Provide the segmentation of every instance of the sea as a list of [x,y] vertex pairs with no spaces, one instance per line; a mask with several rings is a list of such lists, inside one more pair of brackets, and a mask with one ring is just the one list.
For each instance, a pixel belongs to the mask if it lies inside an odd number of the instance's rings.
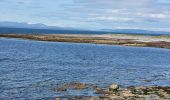
[[[82,91],[76,90],[69,90],[65,92],[59,92],[55,90],[57,87],[61,86],[66,83],[79,82],[88,84],[92,84],[102,88],[106,88],[113,83],[118,84],[122,87],[135,86],[149,86],[153,85],[164,86],[169,86],[170,80],[170,51],[169,49],[142,47],[115,46],[98,44],[73,43],[57,42],[51,42],[37,41],[18,39],[0,38],[0,100],[17,100],[23,100],[27,99],[31,100],[40,99],[49,99],[53,100],[59,96],[96,96],[95,91],[91,89],[86,89]],[[115,32],[94,31],[78,30],[60,30],[38,29],[14,28],[0,28],[0,34],[13,34],[11,33],[20,34],[115,34]],[[163,34],[147,33],[118,33],[121,34],[136,34],[156,36],[162,35]]]
[[55,100],[55,97],[62,96],[96,96],[95,91],[90,89],[85,89],[81,91],[77,90],[69,90],[64,92],[60,92],[55,90],[58,86],[62,86],[64,83],[79,82],[89,84],[93,84],[97,86],[102,88],[106,88],[113,83],[118,84],[122,87],[135,86],[150,86],[154,85],[163,86],[170,86],[170,50],[161,48],[139,47],[118,46],[97,44],[73,43],[57,42],[37,41],[18,39],[0,38],[0,100]]

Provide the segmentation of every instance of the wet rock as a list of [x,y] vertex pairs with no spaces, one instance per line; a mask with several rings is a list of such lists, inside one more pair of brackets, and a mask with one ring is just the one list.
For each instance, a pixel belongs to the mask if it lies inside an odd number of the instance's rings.
[[55,91],[62,92],[66,91],[70,89],[75,90],[80,90],[88,88],[88,84],[85,84],[77,82],[72,82],[74,83],[67,83],[63,85],[53,89]]
[[57,97],[56,100],[107,100],[109,99],[99,98],[101,97],[88,96],[67,96],[63,97]]
[[162,99],[158,96],[154,94],[150,94],[152,95],[148,95],[144,98],[147,100],[164,100]]
[[[79,90],[86,89],[86,88],[94,90],[95,92],[98,96],[70,96],[64,97],[72,100],[170,100],[170,87],[152,86],[139,86],[137,87],[133,86],[126,88],[118,88],[120,87],[116,84],[112,84],[109,88],[100,88],[95,85],[89,84],[91,85],[77,82],[72,82],[74,83],[64,84],[62,87],[58,88],[58,91],[67,91],[67,89],[72,89]],[[56,98],[56,100],[62,100],[63,97],[60,98]]]
[[107,94],[114,94],[112,93],[114,92],[110,91],[100,88],[96,88],[95,90],[96,92],[94,93],[99,94],[103,94],[106,98],[107,96]]
[[60,97],[56,97],[56,100],[61,100],[61,98]]
[[96,93],[98,94],[102,94],[103,90],[103,89],[96,87],[98,88],[95,88]]
[[165,87],[155,86],[157,87],[152,87],[157,90],[162,90],[168,94],[170,94],[170,87]]
[[119,88],[120,87],[116,84],[112,84],[109,88],[109,91],[117,91]]
[[62,87],[58,87],[56,90],[60,92],[67,91],[67,88],[63,86]]
[[125,97],[133,97],[137,95],[134,94],[129,90],[126,89],[122,91],[122,95]]
[[79,90],[88,88],[88,86],[89,85],[78,82],[74,82],[66,85],[69,86],[67,87],[77,90]]

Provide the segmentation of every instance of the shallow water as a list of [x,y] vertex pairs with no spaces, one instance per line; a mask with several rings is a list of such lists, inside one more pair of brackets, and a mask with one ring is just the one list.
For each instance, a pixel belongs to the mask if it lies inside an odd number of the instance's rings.
[[10,39],[0,38],[0,99],[32,99],[53,98],[57,96],[76,95],[84,95],[86,96],[91,95],[95,95],[92,90],[88,90],[78,91],[72,90],[65,92],[59,92],[52,90],[61,84],[75,81],[94,84],[101,87],[106,87],[113,83],[119,84],[123,87],[134,85],[151,85],[170,86],[170,50],[168,49],[151,48],[143,47],[135,47],[117,46],[103,45],[89,44],[69,43],[49,42],[45,42],[24,40]]

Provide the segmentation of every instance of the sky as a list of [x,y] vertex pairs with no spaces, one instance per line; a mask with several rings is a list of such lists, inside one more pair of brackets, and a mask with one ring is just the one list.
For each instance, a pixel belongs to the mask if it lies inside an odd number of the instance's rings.
[[40,23],[45,24],[50,26],[65,27],[71,27],[81,29],[97,30],[106,29],[143,29],[147,30],[166,31],[170,31],[170,0],[0,0],[0,22],[6,21],[13,22],[25,22],[29,24]]

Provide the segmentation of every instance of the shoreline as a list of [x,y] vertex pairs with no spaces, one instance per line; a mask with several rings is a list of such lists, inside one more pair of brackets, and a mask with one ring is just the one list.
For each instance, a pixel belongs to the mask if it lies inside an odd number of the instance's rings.
[[125,88],[120,87],[118,84],[113,84],[106,88],[101,88],[95,85],[91,84],[82,83],[78,82],[74,82],[70,83],[66,83],[61,86],[54,89],[54,91],[60,92],[62,93],[70,90],[81,91],[88,89],[92,89],[97,96],[74,96],[68,95],[70,96],[65,95],[67,96],[56,97],[56,100],[68,99],[89,100],[137,100],[135,99],[142,100],[147,100],[145,99],[152,100],[166,100],[170,99],[170,87],[168,86],[132,86]]
[[60,42],[65,42],[82,43],[100,44],[116,45],[129,46],[144,47],[148,47],[165,48],[170,49],[170,36],[155,36],[137,35],[119,34],[98,34],[100,35],[94,34],[45,34],[41,35],[25,34],[0,34],[0,37],[11,38],[17,38],[33,40],[39,41],[43,41]]

